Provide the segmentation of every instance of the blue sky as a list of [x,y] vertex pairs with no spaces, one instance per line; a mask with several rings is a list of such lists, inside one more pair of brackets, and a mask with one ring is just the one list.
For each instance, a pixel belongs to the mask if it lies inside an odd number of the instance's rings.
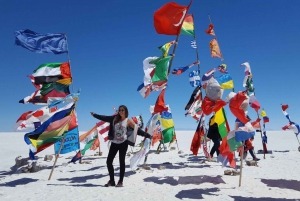
[[[154,105],[159,93],[154,91],[146,100],[137,92],[137,88],[143,81],[144,75],[142,61],[148,56],[160,56],[160,52],[157,47],[175,39],[175,36],[160,35],[156,33],[153,24],[153,13],[168,1],[161,0],[143,1],[132,0],[128,1],[119,0],[101,1],[61,1],[55,0],[48,2],[31,0],[21,3],[15,0],[8,1],[0,0],[0,42],[1,80],[0,89],[2,93],[0,108],[0,132],[11,132],[16,121],[21,114],[27,111],[38,109],[37,105],[24,105],[17,102],[33,92],[34,88],[26,76],[31,74],[40,64],[51,62],[63,62],[68,60],[67,54],[59,55],[34,53],[14,44],[14,32],[23,29],[29,29],[39,33],[67,33],[73,79],[73,87],[75,91],[80,88],[81,92],[77,107],[79,130],[86,131],[96,124],[96,119],[90,116],[90,111],[100,114],[109,115],[114,112],[112,108],[123,104],[129,107],[129,116],[143,115],[145,123],[150,117],[149,106]],[[287,110],[293,121],[300,123],[300,96],[298,92],[299,80],[300,15],[299,10],[300,2],[296,0],[283,1],[259,0],[238,1],[234,0],[194,0],[189,12],[195,15],[195,27],[201,65],[201,75],[212,68],[216,67],[221,63],[220,59],[210,57],[209,41],[213,38],[203,32],[208,26],[209,22],[207,14],[210,14],[222,53],[229,72],[232,76],[235,83],[235,91],[244,90],[242,83],[244,76],[244,68],[239,65],[247,60],[251,66],[257,99],[268,114],[270,121],[266,126],[267,130],[280,130],[287,122],[281,111],[280,103],[289,104],[290,108]],[[185,117],[184,107],[188,101],[193,90],[189,83],[188,72],[178,76],[170,75],[167,90],[165,94],[165,102],[171,106],[176,130],[194,130],[197,126],[196,121],[189,116]],[[196,61],[195,50],[190,47],[191,37],[181,35],[173,63],[172,68],[182,67]],[[233,126],[234,118],[227,105],[226,110],[230,125]],[[249,107],[249,114],[252,119],[256,119],[256,114],[253,109]],[[180,4],[187,5],[189,0],[176,0]],[[230,91],[226,90],[223,96],[223,100]],[[196,70],[196,66],[190,70]]]

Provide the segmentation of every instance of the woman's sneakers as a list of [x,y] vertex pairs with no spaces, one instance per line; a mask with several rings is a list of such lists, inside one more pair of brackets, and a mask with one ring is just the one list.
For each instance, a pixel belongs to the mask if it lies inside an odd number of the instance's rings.
[[119,181],[117,185],[114,187],[123,187],[123,183]]
[[254,161],[259,161],[261,159],[257,158],[253,158]]
[[[105,187],[116,186],[115,181],[108,181],[108,183],[104,185]],[[119,184],[119,183],[118,182],[118,184]]]

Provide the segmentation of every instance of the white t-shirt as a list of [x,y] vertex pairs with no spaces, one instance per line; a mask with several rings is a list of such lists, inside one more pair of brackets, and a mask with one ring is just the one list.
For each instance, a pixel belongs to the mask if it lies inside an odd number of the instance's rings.
[[126,139],[127,141],[127,134],[126,136],[127,130],[127,123],[128,119],[127,118],[123,120],[124,121],[119,122],[114,125],[114,139],[112,141],[113,143],[120,144],[124,142]]

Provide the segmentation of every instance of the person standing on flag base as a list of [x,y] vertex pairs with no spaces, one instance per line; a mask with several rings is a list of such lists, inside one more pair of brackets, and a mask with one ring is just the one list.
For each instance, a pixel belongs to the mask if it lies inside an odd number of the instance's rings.
[[[96,114],[93,112],[90,114],[97,119],[110,123],[110,126],[108,134],[108,139],[111,140],[111,147],[110,145],[108,156],[106,161],[110,179],[106,185],[105,183],[105,187],[115,186],[118,187],[123,187],[123,181],[125,170],[125,158],[128,147],[128,145],[134,146],[136,138],[136,135],[140,135],[147,138],[153,138],[150,134],[145,132],[139,128],[132,120],[128,118],[128,110],[125,105],[121,105],[118,110],[118,114],[111,116],[107,116]],[[120,175],[119,181],[116,186],[115,182],[114,177],[114,172],[113,161],[118,151],[119,151]]]
[[218,128],[218,124],[216,123],[211,124],[213,123],[211,123],[214,118],[215,115],[214,115],[210,118],[209,123],[209,127],[207,137],[213,141],[213,146],[210,152],[210,153],[212,159],[215,152],[217,153],[217,157],[220,153],[219,149],[220,145],[221,138]]

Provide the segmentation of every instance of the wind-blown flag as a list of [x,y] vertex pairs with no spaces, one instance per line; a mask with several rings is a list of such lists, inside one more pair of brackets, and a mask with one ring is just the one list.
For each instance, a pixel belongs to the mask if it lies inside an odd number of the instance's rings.
[[203,86],[212,78],[213,78],[214,74],[214,72],[217,70],[214,68],[205,73],[202,77],[201,82]]
[[58,33],[54,33],[40,34],[30,30],[26,29],[24,30],[16,31],[15,34],[15,44],[23,47],[33,52],[40,53],[51,53],[58,54],[67,53],[67,43],[65,34]]
[[33,74],[31,75],[34,76],[34,80],[35,84],[42,84],[55,82],[58,80],[67,78],[71,78],[71,72],[69,62],[64,62],[66,63],[46,63],[41,65],[36,69],[35,69]]
[[213,28],[214,28],[213,24],[209,24],[208,30],[204,30],[206,31],[204,32],[210,35],[215,36],[215,34]]
[[187,70],[195,65],[201,63],[198,61],[195,62],[185,67],[177,68],[176,68],[172,70],[172,74],[179,75],[183,73]]
[[286,109],[290,106],[286,105],[282,105],[282,107],[281,105],[283,113],[289,121],[289,122],[290,123],[285,126],[281,128],[284,130],[288,129],[292,131],[296,134],[296,137],[300,132],[300,126],[296,123],[291,121],[290,118],[289,114],[286,111]]
[[249,100],[250,107],[253,108],[257,113],[260,108],[260,105],[258,101],[254,95],[250,95]]
[[222,64],[218,66],[218,70],[222,73],[229,73],[225,70],[227,69],[227,65],[226,64]]
[[71,160],[69,163],[73,162],[75,165],[75,162],[81,159],[82,157],[81,151],[79,150]]
[[186,117],[189,113],[191,116],[191,117],[198,121],[199,121],[201,114],[202,116],[202,111],[201,107],[202,103],[202,97],[201,86],[198,86],[193,92],[189,101],[185,108],[185,110],[188,110],[185,115]]
[[190,85],[193,87],[201,86],[201,79],[199,75],[200,74],[200,70],[193,70],[195,71],[191,71],[189,74],[189,77]]
[[171,113],[167,111],[163,111],[161,114],[161,125],[163,137],[164,144],[165,143],[171,142],[173,138],[175,135],[174,128],[174,124],[173,120],[172,115]]
[[223,107],[219,109],[215,114],[210,123],[210,125],[214,125],[212,124],[217,123],[218,127],[218,130],[222,139],[227,136],[227,134],[230,130],[225,113],[224,109]]
[[155,68],[153,70],[150,74],[152,82],[152,83],[156,84],[157,83],[163,83],[167,81],[168,77],[168,72],[169,62],[172,57],[170,56],[166,56],[168,57],[161,58],[157,60],[153,60],[153,61],[149,63],[155,64]]
[[50,109],[46,106],[43,107],[35,111],[29,111],[22,114],[18,119],[14,127],[14,130],[17,131],[27,131],[36,129],[39,126],[45,121],[51,117],[57,109],[56,107],[51,109]]
[[263,121],[264,123],[268,123],[269,121],[269,119],[264,109],[262,110],[260,115],[263,117]]
[[161,113],[164,111],[168,111],[168,107],[165,106],[164,95],[166,89],[163,89],[157,99],[155,104],[153,113],[151,114],[153,115],[157,113],[163,114]]
[[251,138],[255,135],[255,131],[253,127],[250,122],[247,122],[244,126],[240,127],[238,127],[238,128],[235,132],[235,137],[237,142],[241,142]]
[[148,97],[151,91],[151,86],[150,85],[146,86],[145,86],[143,82],[137,89],[138,92],[139,90],[139,92],[142,96],[144,98]]
[[211,40],[209,46],[210,46],[211,56],[213,57],[217,57],[222,59],[223,58],[217,41],[215,38]]
[[230,92],[229,96],[233,96],[229,101],[229,106],[230,110],[234,116],[238,119],[244,124],[245,124],[251,120],[246,116],[246,114],[243,108],[241,107],[243,103],[247,98],[246,93],[241,91],[236,94],[234,92]]
[[200,119],[197,127],[192,140],[190,148],[190,151],[192,151],[193,155],[197,155],[198,153],[199,148],[201,148],[201,139],[205,134],[204,118],[205,118],[203,114]]
[[178,4],[174,2],[169,2],[164,5],[155,12],[153,18],[154,16],[154,25],[155,29],[158,34],[173,35],[177,35],[179,34],[186,14],[189,8],[189,6],[183,6]]
[[191,40],[191,46],[194,50],[195,49],[197,48],[197,44],[195,40]]
[[170,48],[175,42],[176,41],[173,41],[169,42],[157,48],[162,52],[163,56],[164,57],[168,56],[168,53]]
[[93,146],[96,140],[98,140],[97,127],[99,125],[95,125],[95,126],[85,133],[79,136],[79,141],[84,143],[85,145],[83,149],[81,151],[82,156],[86,154],[84,153],[89,149],[94,150],[98,148],[95,146]]
[[46,101],[42,95],[41,96],[40,90],[36,90],[36,91],[31,94],[32,95],[27,96],[19,101],[19,103],[27,104],[30,103],[38,105],[47,105],[47,99]]
[[49,109],[50,108],[51,108],[59,104],[72,101],[78,100],[79,94],[80,96],[80,90],[76,93],[72,93],[63,98],[53,97],[49,97],[47,101]]
[[142,115],[140,115],[132,117],[132,121],[133,120],[135,124],[137,124],[140,129],[143,129],[144,124],[143,120]]
[[187,35],[194,36],[194,24],[193,15],[189,14],[187,14],[184,19],[181,29],[181,32],[180,33],[184,35]]
[[47,101],[49,97],[59,97],[63,98],[70,94],[69,85],[71,84],[71,80],[69,79],[65,79],[70,81],[66,83],[61,83],[62,80],[58,80],[58,81],[52,83],[44,84],[42,88],[39,90],[42,92],[40,92],[44,99]]
[[39,127],[35,130],[31,132],[24,135],[24,141],[29,145],[30,149],[30,158],[34,160],[34,155],[45,149],[53,144],[57,141],[63,138],[65,134],[69,131],[69,129],[76,127],[75,125],[71,125],[73,113],[75,107],[75,103],[69,108],[56,113],[52,116]]
[[233,89],[234,87],[234,83],[232,78],[230,74],[226,73],[227,74],[222,74],[222,75],[216,78],[216,79],[219,83],[222,88],[225,89]]

